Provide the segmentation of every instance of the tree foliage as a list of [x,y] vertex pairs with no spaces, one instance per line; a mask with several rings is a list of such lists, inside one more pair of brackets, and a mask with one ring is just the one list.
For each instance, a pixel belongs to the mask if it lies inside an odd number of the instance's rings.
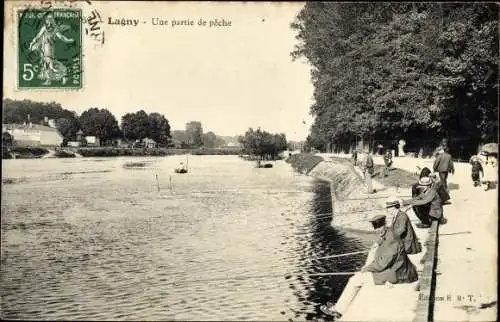
[[79,119],[81,129],[84,135],[93,136],[97,136],[103,142],[110,139],[115,139],[123,136],[119,127],[116,119],[110,111],[106,109],[90,108],[82,113]]
[[215,148],[217,143],[217,138],[214,132],[209,131],[211,132],[204,133],[202,136],[203,146],[207,148]]
[[187,144],[190,146],[196,147],[200,147],[203,143],[203,131],[201,122],[196,121],[192,121],[188,123],[187,122],[185,129],[186,129],[187,139]]
[[60,104],[55,102],[39,102],[28,100],[13,100],[7,98],[3,100],[3,123],[10,123],[21,124],[29,122],[47,125],[45,122],[45,118],[56,120],[56,126],[64,138],[73,140],[79,127],[78,121],[78,117],[75,112],[62,108]]
[[152,139],[161,145],[167,145],[170,140],[170,126],[168,121],[163,114],[155,113],[151,113],[148,115],[143,109],[135,113],[128,113],[123,116],[122,119],[121,125],[124,137],[130,140],[141,140],[147,137]]
[[493,3],[374,3],[307,3],[291,26],[296,32],[298,43],[291,54],[294,59],[305,57],[313,66],[311,77],[314,85],[314,103],[311,107],[311,114],[316,117],[307,143],[321,149],[327,148],[329,144],[352,143],[356,137],[383,140],[404,138],[407,142],[416,141],[420,144],[434,144],[444,137],[450,138],[450,143],[466,136],[472,145],[482,141],[495,140],[498,129],[498,106],[497,102],[498,82],[498,5]]
[[251,128],[243,135],[245,136],[240,136],[239,141],[243,146],[243,151],[248,154],[252,155],[259,156],[264,159],[274,159],[280,153],[287,149],[287,143],[285,134],[273,134],[263,131],[259,127],[256,131]]

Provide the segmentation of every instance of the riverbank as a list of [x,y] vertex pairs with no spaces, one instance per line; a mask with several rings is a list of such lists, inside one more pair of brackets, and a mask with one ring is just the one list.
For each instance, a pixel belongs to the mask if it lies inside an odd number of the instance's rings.
[[[481,188],[474,187],[470,178],[470,164],[456,162],[455,172],[448,180],[452,204],[444,206],[444,215],[448,220],[447,225],[434,226],[429,229],[416,229],[417,236],[423,241],[424,250],[419,255],[426,254],[420,260],[413,255],[409,256],[419,271],[420,291],[412,290],[410,285],[395,285],[391,287],[380,286],[363,287],[351,304],[341,320],[348,321],[494,321],[497,313],[497,295],[496,291],[497,277],[498,213],[497,200],[498,193],[496,189],[485,191]],[[432,168],[433,159],[395,158],[393,167],[412,173],[423,167]],[[328,155],[322,154],[323,158],[339,158],[348,159],[350,155]],[[380,167],[383,163],[383,158],[375,155],[374,163]],[[410,220],[416,221],[413,211],[409,211]],[[383,297],[384,307],[383,311],[378,304]]]
[[16,158],[21,159],[27,159],[40,158],[49,153],[48,149],[41,147],[13,147],[9,148],[3,147],[2,150],[2,159],[12,159]]
[[[72,153],[84,157],[107,157],[130,156],[164,156],[189,154],[194,155],[238,155],[242,152],[240,148],[224,148],[220,149],[212,148],[188,149],[156,148],[127,148],[105,147],[81,147],[77,148],[71,147],[65,147],[57,150],[60,151],[52,156],[58,158],[74,157],[70,154]],[[13,147],[9,149],[3,149],[2,154],[2,159],[17,159],[40,158],[49,154],[49,149],[42,147]]]
[[[409,256],[419,272],[419,282],[411,284],[385,285],[381,286],[367,285],[362,287],[340,320],[349,321],[494,321],[496,314],[496,277],[497,223],[496,190],[488,191],[473,186],[470,177],[470,166],[466,163],[455,163],[455,174],[449,177],[450,194],[453,202],[444,208],[444,214],[448,221],[446,225],[439,226],[435,224],[429,229],[415,229],[417,236],[422,243],[423,249],[421,253]],[[383,207],[384,195],[410,195],[410,184],[417,181],[418,170],[424,167],[432,168],[433,159],[401,158],[394,158],[393,168],[388,177],[381,177],[377,174],[383,167],[383,159],[379,156],[374,156],[375,170],[373,185],[377,192],[368,198],[359,193],[360,198],[352,198],[363,187],[361,169],[352,166],[349,155],[329,154],[316,154],[314,160],[323,159],[319,162],[314,161],[306,154],[296,158],[301,164],[313,166],[306,169],[308,174],[331,182],[333,213],[331,226],[343,230],[353,230],[355,226],[362,231],[370,229],[370,225],[362,226],[368,219],[379,212],[387,215],[387,221],[391,222],[394,211],[381,210],[364,212],[367,207]],[[411,209],[407,213],[413,224],[420,222]],[[383,299],[384,310],[380,309],[380,304]],[[357,200],[349,204],[349,199]],[[369,253],[367,261],[373,256]],[[350,220],[342,220],[343,216]]]

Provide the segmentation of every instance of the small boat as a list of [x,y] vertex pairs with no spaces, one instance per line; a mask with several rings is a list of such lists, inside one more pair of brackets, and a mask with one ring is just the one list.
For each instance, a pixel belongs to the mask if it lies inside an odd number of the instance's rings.
[[259,161],[257,161],[257,166],[255,167],[260,168],[272,168],[273,166],[273,164],[271,163],[261,164],[261,162]]
[[188,158],[186,155],[186,163],[184,167],[184,164],[182,162],[180,163],[181,167],[179,168],[174,169],[175,173],[183,174],[188,172]]

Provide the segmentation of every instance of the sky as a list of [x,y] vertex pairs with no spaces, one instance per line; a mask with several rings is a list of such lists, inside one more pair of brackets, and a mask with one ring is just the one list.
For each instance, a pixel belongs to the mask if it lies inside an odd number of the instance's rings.
[[[45,90],[32,91],[17,90],[17,65],[16,22],[12,6],[21,7],[21,2],[7,2],[5,7],[6,23],[4,30],[4,97],[59,102],[63,107],[80,113],[91,107],[108,108],[118,120],[125,114],[142,109],[149,113],[158,112],[165,115],[173,130],[182,130],[188,121],[200,121],[205,132],[212,131],[219,135],[241,135],[250,127],[259,127],[270,132],[285,133],[288,140],[304,140],[313,121],[309,113],[312,102],[313,88],[310,78],[310,65],[304,60],[292,61],[290,53],[297,42],[290,24],[305,3],[225,3],[125,2],[103,2],[81,3],[84,15],[88,15],[96,9],[104,22],[101,26],[106,42],[100,47],[87,36],[83,38],[84,63],[83,67],[84,89],[77,91]],[[137,19],[141,22],[136,26],[125,26],[108,24],[109,20],[122,19]],[[210,27],[196,25],[199,19],[207,20],[207,25],[214,20],[231,22],[230,26]],[[171,20],[194,20],[195,26],[171,26]],[[168,25],[152,25],[153,18],[169,21]]]

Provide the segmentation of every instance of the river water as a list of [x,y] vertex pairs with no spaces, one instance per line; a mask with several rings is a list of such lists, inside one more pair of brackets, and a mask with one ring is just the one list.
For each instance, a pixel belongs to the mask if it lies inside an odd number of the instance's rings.
[[336,300],[348,280],[346,276],[318,277],[303,275],[312,273],[353,271],[362,266],[365,255],[315,261],[311,258],[365,249],[370,242],[336,231],[330,227],[331,217],[322,215],[331,211],[328,184],[297,174],[285,161],[277,161],[272,169],[257,169],[252,162],[244,161],[235,156],[189,156],[189,174],[174,174],[173,169],[186,159],[182,156],[152,158],[94,158],[15,160],[3,160],[1,232],[1,279],[0,283],[2,317],[7,319],[178,320],[299,320],[324,318],[317,306],[329,300]]

